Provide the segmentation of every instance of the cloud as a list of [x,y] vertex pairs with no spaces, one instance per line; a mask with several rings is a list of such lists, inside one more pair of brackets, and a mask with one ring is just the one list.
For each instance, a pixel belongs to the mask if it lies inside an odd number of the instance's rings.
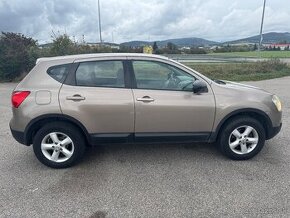
[[[263,0],[209,0],[205,1],[199,0],[141,0],[137,1],[131,0],[100,0],[101,4],[102,31],[104,41],[112,41],[112,35],[115,41],[120,42],[131,40],[158,40],[179,37],[197,37],[206,38],[211,40],[224,41],[258,34],[260,25]],[[51,41],[52,30],[56,33],[66,33],[74,37],[78,40],[82,39],[83,34],[86,41],[95,42],[99,39],[97,0],[86,0],[82,1],[76,0],[28,0],[24,1],[18,0],[0,0],[0,31],[7,31],[20,32],[39,40],[40,43]],[[267,1],[264,31],[289,31],[290,8],[285,6],[284,0]]]

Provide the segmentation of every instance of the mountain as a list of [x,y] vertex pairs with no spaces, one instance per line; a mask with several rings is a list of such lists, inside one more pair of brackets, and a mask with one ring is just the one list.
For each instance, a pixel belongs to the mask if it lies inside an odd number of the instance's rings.
[[[156,41],[158,47],[165,47],[169,41],[170,42],[173,43],[179,47],[183,47],[200,46],[209,46],[219,44],[218,42],[210,41],[205,39],[193,37],[189,38],[185,38],[169,39],[160,41]],[[121,45],[131,47],[138,47],[148,45],[153,45],[154,41],[131,41],[127,42],[121,43]]]
[[[290,33],[288,32],[282,33],[274,32],[271,32],[263,34],[263,42],[264,44],[268,44],[286,42],[290,43]],[[240,39],[232,41],[226,42],[223,44],[230,44],[247,43],[259,43],[260,39],[260,35],[256,35],[251,37]]]

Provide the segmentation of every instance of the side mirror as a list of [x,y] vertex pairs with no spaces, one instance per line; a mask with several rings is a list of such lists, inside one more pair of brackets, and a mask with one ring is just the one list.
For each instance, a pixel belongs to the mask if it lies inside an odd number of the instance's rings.
[[200,80],[195,80],[193,83],[193,92],[196,94],[204,93],[208,92],[208,89],[206,83]]

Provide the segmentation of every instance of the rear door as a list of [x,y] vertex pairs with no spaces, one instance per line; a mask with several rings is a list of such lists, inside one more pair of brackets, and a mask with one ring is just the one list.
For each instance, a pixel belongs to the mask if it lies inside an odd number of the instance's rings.
[[70,85],[63,84],[59,94],[60,105],[63,113],[76,119],[82,123],[93,138],[103,138],[126,137],[134,131],[134,105],[132,91],[125,80],[126,68],[126,59],[98,60],[76,61],[78,65],[74,75],[69,77],[71,78]]

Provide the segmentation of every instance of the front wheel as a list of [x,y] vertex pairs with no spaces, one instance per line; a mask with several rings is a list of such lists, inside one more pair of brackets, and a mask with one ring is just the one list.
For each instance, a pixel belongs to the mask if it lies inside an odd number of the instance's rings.
[[77,128],[72,125],[68,123],[62,122],[54,122],[46,125],[39,130],[36,134],[34,138],[33,145],[33,149],[35,154],[39,161],[48,166],[54,168],[64,168],[69,167],[76,163],[83,156],[85,149],[85,141],[82,134]]
[[244,160],[249,159],[253,157],[260,152],[263,147],[265,143],[265,130],[261,123],[255,119],[248,117],[241,116],[234,118],[227,123],[221,131],[219,138],[219,147],[223,154],[232,159],[237,160]]

